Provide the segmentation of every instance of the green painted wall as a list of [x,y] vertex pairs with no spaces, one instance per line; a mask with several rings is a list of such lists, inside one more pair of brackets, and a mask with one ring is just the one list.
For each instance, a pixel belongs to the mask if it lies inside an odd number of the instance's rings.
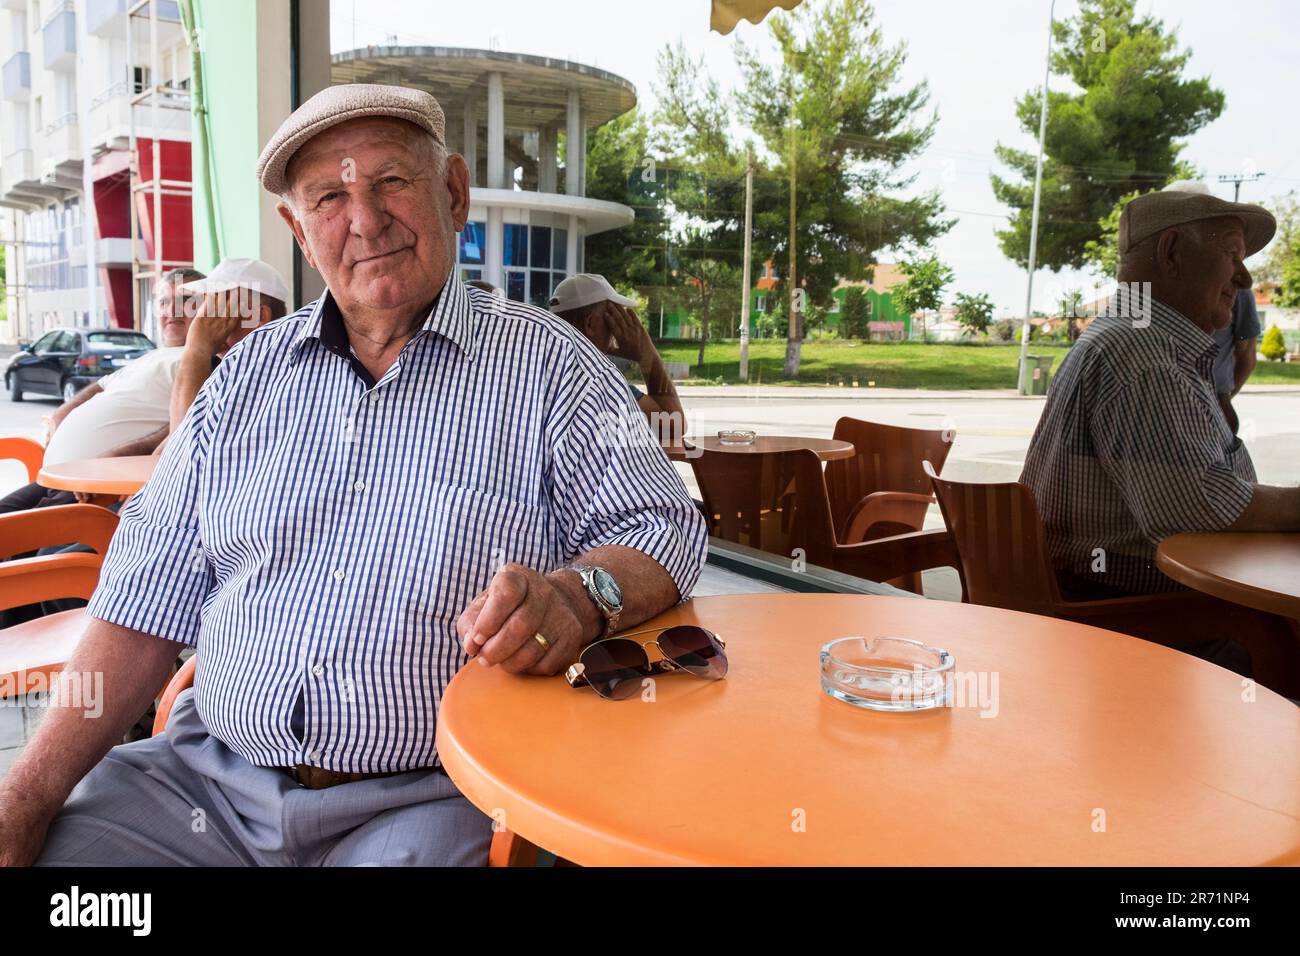
[[[871,321],[902,322],[904,326],[904,338],[911,337],[912,316],[903,313],[896,307],[890,294],[867,289],[866,295],[871,307]],[[694,334],[691,315],[684,309],[665,310],[663,322],[663,337],[668,339],[687,338]],[[771,292],[754,288],[751,292],[751,305],[750,320],[751,336],[757,336],[757,322],[762,314],[757,307],[758,295],[766,295],[769,308],[773,305]],[[826,327],[838,330],[840,315],[838,310],[827,314]],[[833,296],[842,308],[846,288],[833,290]],[[657,315],[651,325],[657,335],[659,327]]]
[[260,149],[258,123],[257,0],[191,0],[201,44],[205,92],[209,114],[209,166],[215,223],[220,250],[214,247],[208,222],[207,183],[197,166],[194,170],[193,205],[196,268],[209,272],[223,256],[261,257],[259,226],[259,195],[261,188],[252,170]]

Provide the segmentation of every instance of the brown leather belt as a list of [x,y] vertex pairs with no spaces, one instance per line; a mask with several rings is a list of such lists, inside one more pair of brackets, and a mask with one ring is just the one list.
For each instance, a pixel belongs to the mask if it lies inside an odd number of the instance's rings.
[[343,772],[333,771],[308,765],[295,765],[297,766],[283,768],[298,784],[306,788],[315,790],[328,788],[342,784],[393,776],[414,771],[368,772]]

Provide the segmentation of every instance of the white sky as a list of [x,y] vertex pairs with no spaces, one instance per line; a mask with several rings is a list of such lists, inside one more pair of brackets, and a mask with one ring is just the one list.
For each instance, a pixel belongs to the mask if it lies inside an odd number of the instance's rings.
[[[1023,314],[1026,275],[1003,256],[993,233],[1008,211],[994,200],[989,181],[997,141],[1033,150],[1035,139],[1019,131],[1014,115],[1015,98],[1042,82],[1047,32],[1048,0],[876,0],[876,12],[888,43],[905,40],[910,48],[905,74],[909,82],[927,79],[940,118],[932,147],[913,164],[919,190],[939,188],[957,225],[934,245],[939,256],[955,268],[956,278],[948,292],[989,292],[1001,315]],[[743,22],[728,38],[708,31],[709,0],[476,0],[470,3],[441,0],[332,0],[331,38],[334,51],[387,42],[394,33],[399,43],[478,47],[572,59],[614,72],[635,83],[641,105],[652,108],[656,53],[666,44],[682,41],[693,54],[702,55],[725,90],[738,82],[732,38],[754,45],[767,45],[767,27]],[[1242,185],[1241,199],[1262,203],[1300,188],[1299,56],[1300,6],[1295,0],[1240,0],[1230,5],[1208,0],[1141,0],[1138,9],[1177,26],[1181,45],[1193,49],[1188,76],[1207,76],[1227,95],[1224,115],[1192,137],[1183,156],[1203,170],[1216,194],[1231,199],[1233,186],[1216,182],[1217,175],[1261,171],[1265,179]],[[1093,278],[1039,272],[1035,283],[1034,308],[1049,309],[1062,288],[1075,285],[1091,292]],[[1057,19],[1074,14],[1076,0],[1057,0]]]

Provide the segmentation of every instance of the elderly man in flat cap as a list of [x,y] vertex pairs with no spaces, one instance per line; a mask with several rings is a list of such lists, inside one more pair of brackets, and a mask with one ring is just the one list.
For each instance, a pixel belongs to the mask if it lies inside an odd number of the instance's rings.
[[[1119,231],[1119,291],[1107,310],[1090,325],[1069,353],[1055,379],[1030,446],[1021,480],[1034,491],[1064,594],[1081,598],[1149,594],[1180,589],[1155,564],[1155,551],[1162,538],[1185,532],[1300,530],[1300,489],[1260,485],[1248,452],[1224,416],[1214,385],[1215,333],[1229,325],[1236,296],[1252,282],[1243,260],[1265,246],[1275,231],[1274,217],[1261,207],[1223,201],[1203,191],[1172,190],[1149,193],[1131,201],[1122,214]],[[1282,633],[1277,619],[1197,597],[1185,633],[1187,649],[1240,670],[1245,666],[1241,648],[1223,640],[1226,632],[1239,636],[1253,624]]]
[[[0,857],[9,862],[64,864],[484,864],[492,823],[460,794],[439,765],[434,732],[443,689],[468,658],[518,674],[554,675],[573,662],[582,646],[613,630],[634,625],[690,595],[707,549],[704,527],[678,475],[658,448],[604,440],[599,423],[636,413],[620,376],[579,333],[547,312],[465,287],[454,274],[456,240],[469,212],[468,167],[445,149],[443,111],[425,92],[357,84],[330,88],[297,109],[265,147],[257,173],[329,291],[315,303],[248,335],[213,373],[174,435],[149,485],[126,506],[88,611],[92,621],[67,673],[103,672],[103,718],[94,721],[68,706],[52,709],[0,788]],[[178,698],[164,736],[108,750],[155,696],[180,649],[197,648],[196,686]]]

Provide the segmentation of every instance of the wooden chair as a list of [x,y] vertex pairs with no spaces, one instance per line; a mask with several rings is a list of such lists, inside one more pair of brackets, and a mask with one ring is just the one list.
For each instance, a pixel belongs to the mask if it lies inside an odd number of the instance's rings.
[[[490,846],[488,866],[493,867],[529,867],[537,865],[539,848],[528,841],[505,829],[495,830]],[[163,733],[177,696],[183,691],[193,685],[198,655],[192,655],[174,676],[164,690],[157,703],[153,728],[154,736]]]
[[933,567],[955,566],[957,559],[947,531],[912,531],[846,544],[837,538],[821,462],[815,452],[807,449],[772,453],[703,452],[691,462],[705,504],[711,536],[789,558],[802,557],[809,563],[876,581],[885,581]]
[[[825,478],[837,539],[846,544],[922,530],[929,506],[935,502],[922,463],[929,459],[940,471],[952,447],[953,433],[940,430],[908,428],[844,417],[838,420],[833,437],[854,444],[855,456],[826,463]],[[921,577],[916,572],[887,582],[921,594]]]
[[[0,562],[0,611],[62,597],[89,599],[96,586],[103,557],[118,521],[116,513],[94,505],[64,505],[0,515],[0,546],[9,556],[76,541],[93,548],[97,553],[82,552],[22,558]],[[0,696],[22,692],[35,676],[47,681],[64,666],[85,630],[85,609],[75,609],[48,615],[0,630]]]
[[[941,478],[928,461],[924,464],[960,559],[959,568],[966,602],[1074,620],[1174,647],[1187,644],[1189,622],[1225,610],[1221,601],[1193,591],[1183,591],[1087,600],[1071,600],[1062,595],[1046,541],[1045,530],[1031,489],[1018,482],[983,484],[958,482]],[[1282,694],[1294,690],[1296,678],[1287,646],[1289,627],[1281,618],[1271,623],[1267,616],[1255,615],[1264,625],[1257,634],[1232,633],[1249,651],[1257,680]],[[1253,614],[1246,609],[1229,609],[1241,617]]]
[[0,437],[0,460],[12,459],[20,461],[26,469],[29,482],[34,482],[43,462],[44,447],[37,442],[23,437]]

